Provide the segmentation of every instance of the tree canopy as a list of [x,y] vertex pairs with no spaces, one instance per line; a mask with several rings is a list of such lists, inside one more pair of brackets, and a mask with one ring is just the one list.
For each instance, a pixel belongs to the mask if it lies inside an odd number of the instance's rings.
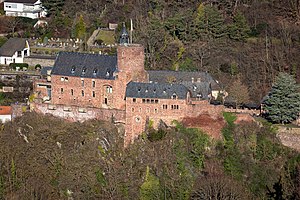
[[289,123],[295,120],[299,116],[300,108],[300,94],[298,90],[299,88],[294,79],[293,76],[286,73],[280,73],[277,78],[273,85],[271,90],[264,101],[264,108],[266,111],[266,118],[275,123]]

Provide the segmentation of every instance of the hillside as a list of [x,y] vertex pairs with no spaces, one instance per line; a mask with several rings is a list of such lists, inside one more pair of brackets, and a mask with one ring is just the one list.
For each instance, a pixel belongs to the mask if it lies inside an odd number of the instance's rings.
[[[148,69],[195,70],[208,71],[218,79],[226,88],[230,87],[233,81],[240,77],[242,81],[247,87],[252,101],[259,102],[269,89],[278,72],[285,71],[295,75],[300,82],[299,55],[300,43],[299,30],[299,4],[297,0],[289,0],[285,1],[275,0],[260,1],[256,0],[224,0],[220,1],[208,0],[174,1],[159,0],[133,1],[96,1],[92,0],[86,1],[65,1],[63,4],[61,0],[45,0],[43,1],[50,9],[59,4],[59,12],[53,10],[50,14],[51,24],[45,33],[56,36],[71,36],[78,31],[75,25],[79,25],[81,15],[84,19],[84,25],[88,34],[97,27],[107,27],[107,22],[116,22],[120,25],[124,20],[129,28],[130,19],[133,19],[134,25],[133,41],[144,45],[146,52],[146,65]],[[74,11],[77,17],[74,18]]]
[[122,127],[105,122],[97,121],[90,121],[83,123],[71,123],[49,116],[43,116],[28,112],[26,115],[2,126],[0,134],[0,199],[64,199],[68,198],[79,199],[203,199],[219,196],[230,196],[234,199],[262,199],[279,197],[286,199],[300,199],[299,188],[300,154],[282,146],[274,134],[275,129],[267,123],[260,127],[253,123],[236,125],[233,122],[236,118],[230,114],[224,114],[227,124],[222,131],[224,140],[216,141],[196,129],[188,129],[179,124],[175,127],[156,131],[150,130],[126,149],[123,148],[122,133]]

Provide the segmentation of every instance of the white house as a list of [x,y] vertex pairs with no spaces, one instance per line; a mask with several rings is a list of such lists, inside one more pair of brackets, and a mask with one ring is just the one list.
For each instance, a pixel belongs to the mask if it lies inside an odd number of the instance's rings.
[[4,3],[4,10],[6,15],[9,16],[15,16],[26,17],[34,19],[38,18],[45,17],[47,13],[46,12],[42,5],[41,1],[39,0],[5,0]]
[[0,106],[0,122],[5,123],[3,122],[11,121],[12,117],[12,110],[11,106]]
[[8,65],[11,63],[23,63],[24,61],[24,57],[28,57],[30,54],[30,49],[29,44],[27,40],[22,38],[10,38],[0,49],[0,64],[7,65]]

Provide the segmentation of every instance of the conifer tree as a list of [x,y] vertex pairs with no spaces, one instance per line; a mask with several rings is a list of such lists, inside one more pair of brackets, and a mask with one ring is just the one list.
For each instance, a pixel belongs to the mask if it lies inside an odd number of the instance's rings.
[[229,36],[231,39],[243,41],[244,40],[247,38],[250,31],[250,29],[247,22],[246,18],[244,17],[242,13],[238,12],[237,13],[234,17],[233,20],[234,21],[232,25],[230,26],[229,27]]
[[221,14],[215,7],[211,6],[204,6],[201,3],[197,10],[197,16],[195,20],[196,26],[198,30],[199,37],[218,38],[222,37],[227,34],[226,27],[224,24],[224,20]]
[[266,116],[269,121],[276,123],[289,123],[297,119],[299,115],[300,109],[300,94],[298,90],[299,89],[292,75],[285,73],[280,73],[277,78],[271,90],[266,98],[263,103],[265,107],[263,107],[266,112]]

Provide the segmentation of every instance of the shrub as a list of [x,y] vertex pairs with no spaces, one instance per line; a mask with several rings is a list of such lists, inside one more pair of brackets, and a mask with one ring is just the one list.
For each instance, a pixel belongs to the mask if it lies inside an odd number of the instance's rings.
[[14,69],[16,69],[16,67],[19,67],[21,69],[26,69],[24,68],[28,69],[28,64],[26,63],[10,63],[9,66]]

